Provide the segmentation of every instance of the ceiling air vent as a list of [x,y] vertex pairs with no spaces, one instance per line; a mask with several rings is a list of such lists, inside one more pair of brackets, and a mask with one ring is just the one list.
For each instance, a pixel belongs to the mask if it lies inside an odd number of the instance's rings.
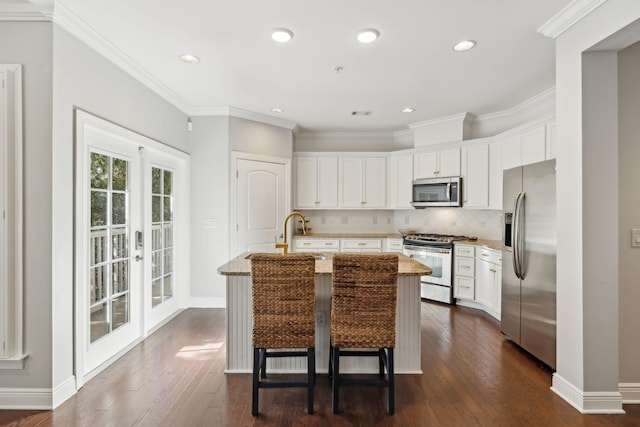
[[354,116],[370,116],[372,113],[372,111],[352,111],[351,115]]

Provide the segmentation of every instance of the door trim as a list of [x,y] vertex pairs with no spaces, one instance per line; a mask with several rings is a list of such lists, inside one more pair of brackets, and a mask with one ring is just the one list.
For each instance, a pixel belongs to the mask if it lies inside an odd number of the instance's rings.
[[230,174],[230,228],[229,253],[233,256],[237,256],[237,242],[238,232],[237,228],[233,223],[237,217],[237,182],[238,160],[246,160],[260,162],[281,164],[285,166],[285,210],[291,211],[291,194],[292,190],[291,181],[291,165],[292,159],[244,152],[231,151]]

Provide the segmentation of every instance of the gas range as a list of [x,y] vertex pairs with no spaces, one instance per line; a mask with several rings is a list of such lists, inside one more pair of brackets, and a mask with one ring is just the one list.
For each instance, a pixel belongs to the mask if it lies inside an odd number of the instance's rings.
[[403,244],[408,245],[423,246],[446,245],[451,245],[453,241],[465,240],[468,238],[465,236],[445,235],[435,234],[409,234],[404,237]]

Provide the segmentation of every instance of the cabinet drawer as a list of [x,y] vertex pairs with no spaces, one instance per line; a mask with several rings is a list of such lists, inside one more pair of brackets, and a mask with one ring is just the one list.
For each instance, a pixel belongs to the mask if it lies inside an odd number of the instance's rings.
[[403,240],[401,239],[395,239],[389,238],[387,239],[386,240],[386,251],[389,252],[402,252],[403,250]]
[[474,287],[474,279],[469,277],[456,276],[454,286],[454,296],[457,298],[473,300],[475,296]]
[[356,249],[367,250],[371,250],[375,249],[380,250],[382,249],[382,239],[342,239],[341,242],[340,248],[344,250]]
[[455,245],[455,256],[459,256],[474,257],[475,255],[475,246],[469,245]]
[[328,250],[339,251],[339,239],[295,239],[295,245],[296,251],[301,252],[307,251]]
[[476,255],[477,259],[481,260],[485,260],[495,264],[501,265],[502,255],[501,251],[494,250],[485,248],[478,248]]
[[454,269],[455,275],[459,275],[473,278],[475,273],[475,262],[474,258],[460,257],[454,259],[455,261],[455,267]]

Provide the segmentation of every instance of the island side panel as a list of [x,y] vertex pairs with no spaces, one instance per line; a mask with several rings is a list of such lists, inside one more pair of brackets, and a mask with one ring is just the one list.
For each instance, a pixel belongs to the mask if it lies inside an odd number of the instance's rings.
[[252,369],[252,303],[250,277],[229,275],[227,277],[226,293],[227,297],[226,314],[226,366],[225,373],[250,373]]
[[[251,372],[252,364],[252,354],[251,337],[252,325],[251,302],[251,286],[249,276],[227,276],[227,333],[226,348],[227,358],[226,373],[244,373]],[[420,363],[420,324],[420,312],[421,308],[420,297],[419,276],[399,276],[396,322],[395,372],[399,374],[422,374]],[[316,313],[323,313],[316,321],[316,372],[327,373],[329,353],[331,275],[317,275],[316,280]],[[344,358],[341,362],[341,373],[377,373],[378,365],[375,358]],[[283,359],[270,359],[267,370],[275,373],[306,372],[306,361],[301,358],[285,358]],[[318,321],[324,316],[324,322]]]

